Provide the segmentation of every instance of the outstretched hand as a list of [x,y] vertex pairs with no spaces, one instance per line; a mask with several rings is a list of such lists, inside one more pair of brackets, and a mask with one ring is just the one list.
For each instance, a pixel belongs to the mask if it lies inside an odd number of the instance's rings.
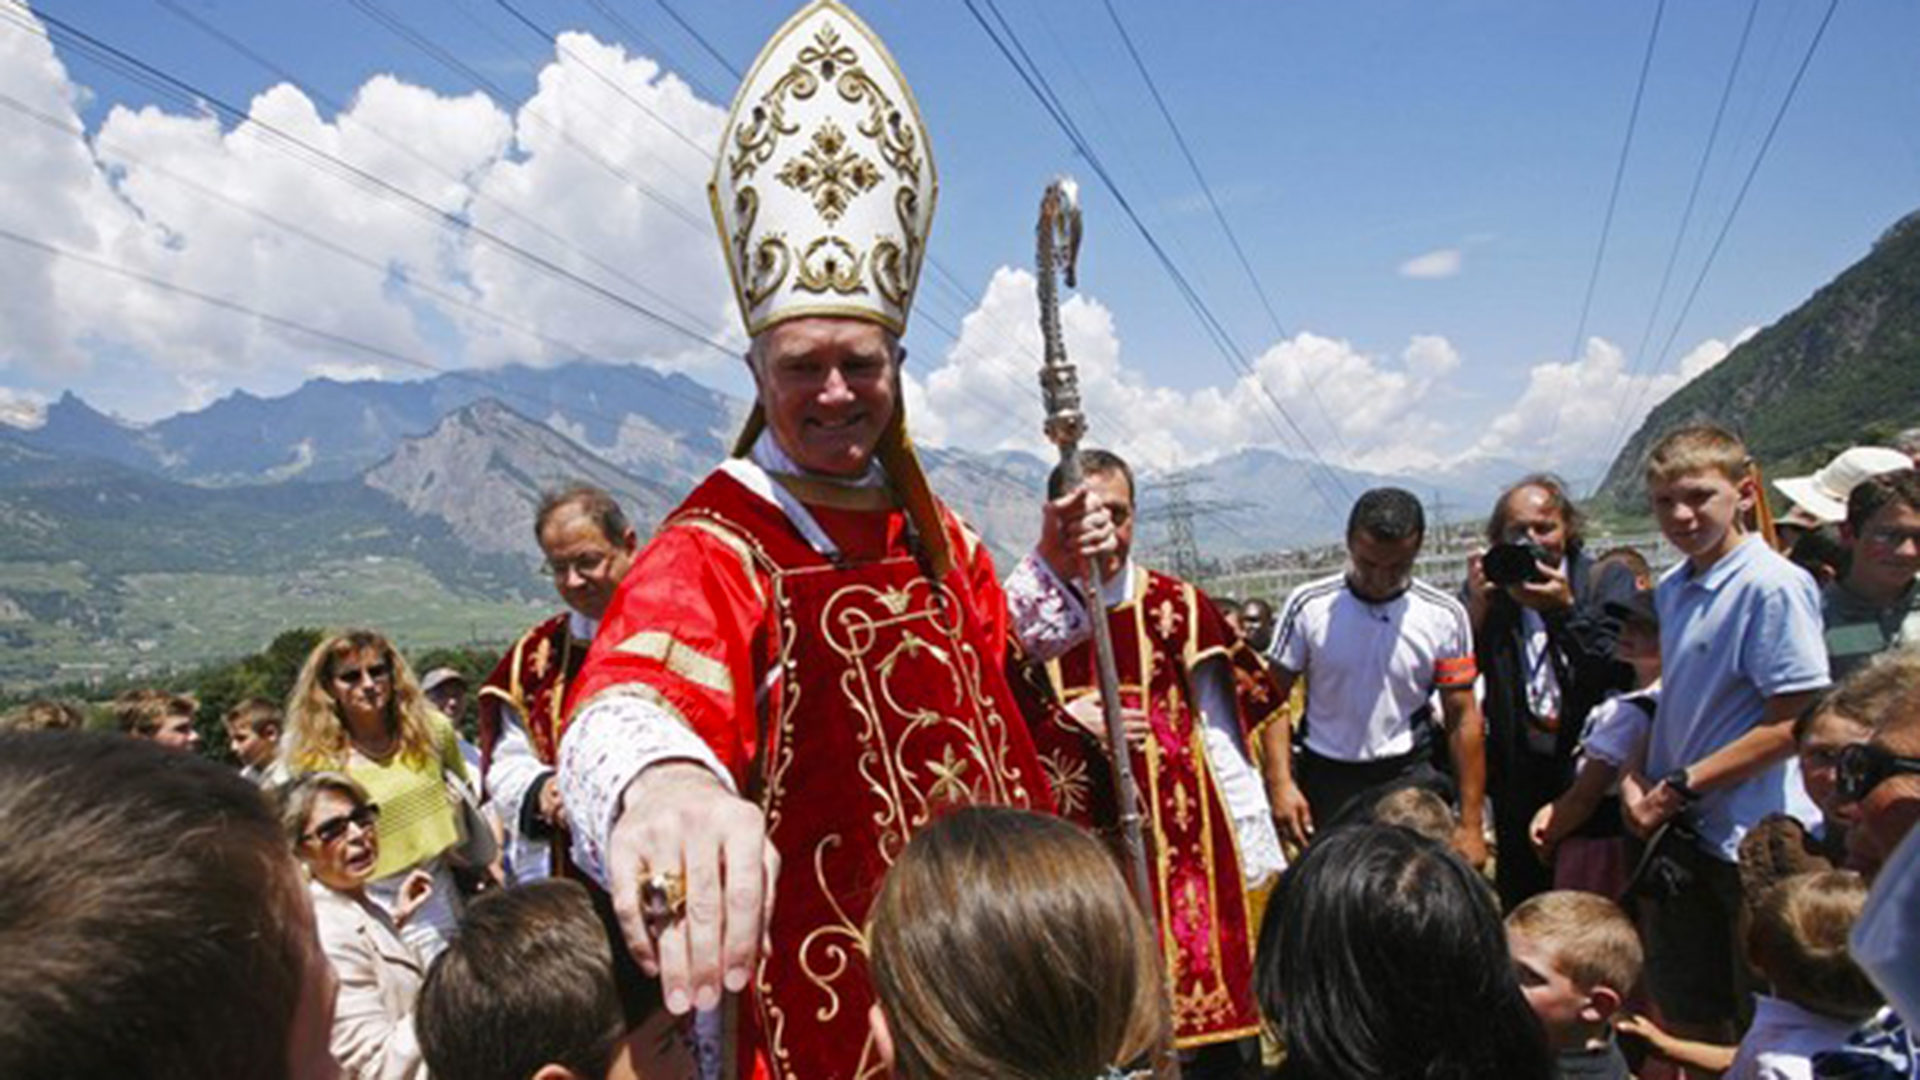
[[[644,769],[628,788],[610,840],[607,867],[615,911],[630,950],[645,973],[659,976],[668,1010],[677,1015],[718,1005],[722,991],[744,991],[766,943],[780,859],[767,837],[764,815],[758,806],[735,795],[700,764],[669,760]],[[645,876],[682,873],[685,893],[684,914],[651,920],[642,909],[641,884]]]

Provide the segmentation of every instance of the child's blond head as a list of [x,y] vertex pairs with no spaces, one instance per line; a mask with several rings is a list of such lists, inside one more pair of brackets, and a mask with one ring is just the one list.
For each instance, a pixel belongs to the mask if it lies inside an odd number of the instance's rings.
[[1671,482],[1679,477],[1707,472],[1717,472],[1736,485],[1749,478],[1753,460],[1744,444],[1737,436],[1715,425],[1698,424],[1681,428],[1668,433],[1655,444],[1648,456],[1644,476],[1649,485]]
[[1556,970],[1585,991],[1602,985],[1625,997],[1640,979],[1644,953],[1633,922],[1616,903],[1596,894],[1568,889],[1538,894],[1519,905],[1505,919],[1509,932],[1525,938],[1550,958]]
[[1848,1020],[1866,1018],[1882,1004],[1879,994],[1849,955],[1848,936],[1863,910],[1867,889],[1859,875],[1849,871],[1822,871],[1792,876],[1768,888],[1753,905],[1746,941],[1749,960],[1768,980],[1775,995],[1813,1012]]

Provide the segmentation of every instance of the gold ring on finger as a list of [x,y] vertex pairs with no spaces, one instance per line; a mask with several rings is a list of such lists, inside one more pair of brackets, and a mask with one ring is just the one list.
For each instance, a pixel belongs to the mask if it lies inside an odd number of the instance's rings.
[[686,909],[686,889],[684,875],[678,871],[654,871],[643,874],[640,886],[640,902],[642,916],[648,923],[659,926],[670,925],[684,917]]

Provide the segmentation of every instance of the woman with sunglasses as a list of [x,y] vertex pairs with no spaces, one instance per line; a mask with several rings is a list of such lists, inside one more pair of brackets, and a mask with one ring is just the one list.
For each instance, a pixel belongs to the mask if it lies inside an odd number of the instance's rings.
[[351,777],[381,808],[369,896],[395,914],[402,885],[414,869],[425,870],[433,880],[432,896],[406,927],[405,939],[428,961],[439,953],[459,920],[459,891],[447,856],[461,841],[461,823],[449,783],[470,783],[452,724],[428,703],[406,661],[383,636],[368,630],[347,630],[325,637],[308,657],[288,699],[286,761],[293,776],[330,770]]
[[302,776],[288,785],[281,796],[281,820],[295,853],[308,870],[319,938],[338,985],[330,1047],[347,1080],[408,1080],[425,1075],[412,1013],[427,965],[402,938],[399,931],[431,896],[431,876],[417,869],[407,876],[393,911],[372,900],[367,889],[380,857],[379,808],[360,785],[340,773],[320,772]]

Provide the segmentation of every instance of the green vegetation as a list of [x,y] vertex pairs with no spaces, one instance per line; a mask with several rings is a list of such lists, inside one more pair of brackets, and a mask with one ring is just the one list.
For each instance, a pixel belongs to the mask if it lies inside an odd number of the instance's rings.
[[[1645,498],[1640,465],[1653,442],[1663,433],[1690,422],[1712,421],[1740,433],[1770,479],[1808,473],[1848,446],[1886,442],[1897,431],[1920,424],[1920,215],[1891,228],[1870,253],[1805,302],[1655,408],[1612,465],[1601,494],[1617,506],[1637,509]],[[1770,492],[1777,509],[1784,509],[1776,492]]]
[[[197,572],[132,574],[92,581],[70,564],[57,564],[53,573],[16,563],[0,563],[0,691],[15,697],[46,684],[74,684],[101,690],[120,683],[169,679],[204,664],[246,655],[289,628],[301,626],[370,626],[386,634],[411,655],[435,648],[505,643],[548,612],[549,606],[518,599],[497,599],[444,587],[424,566],[411,560],[369,557],[356,561],[324,562],[304,570],[275,575]],[[18,610],[14,618],[3,618],[8,605]]]

